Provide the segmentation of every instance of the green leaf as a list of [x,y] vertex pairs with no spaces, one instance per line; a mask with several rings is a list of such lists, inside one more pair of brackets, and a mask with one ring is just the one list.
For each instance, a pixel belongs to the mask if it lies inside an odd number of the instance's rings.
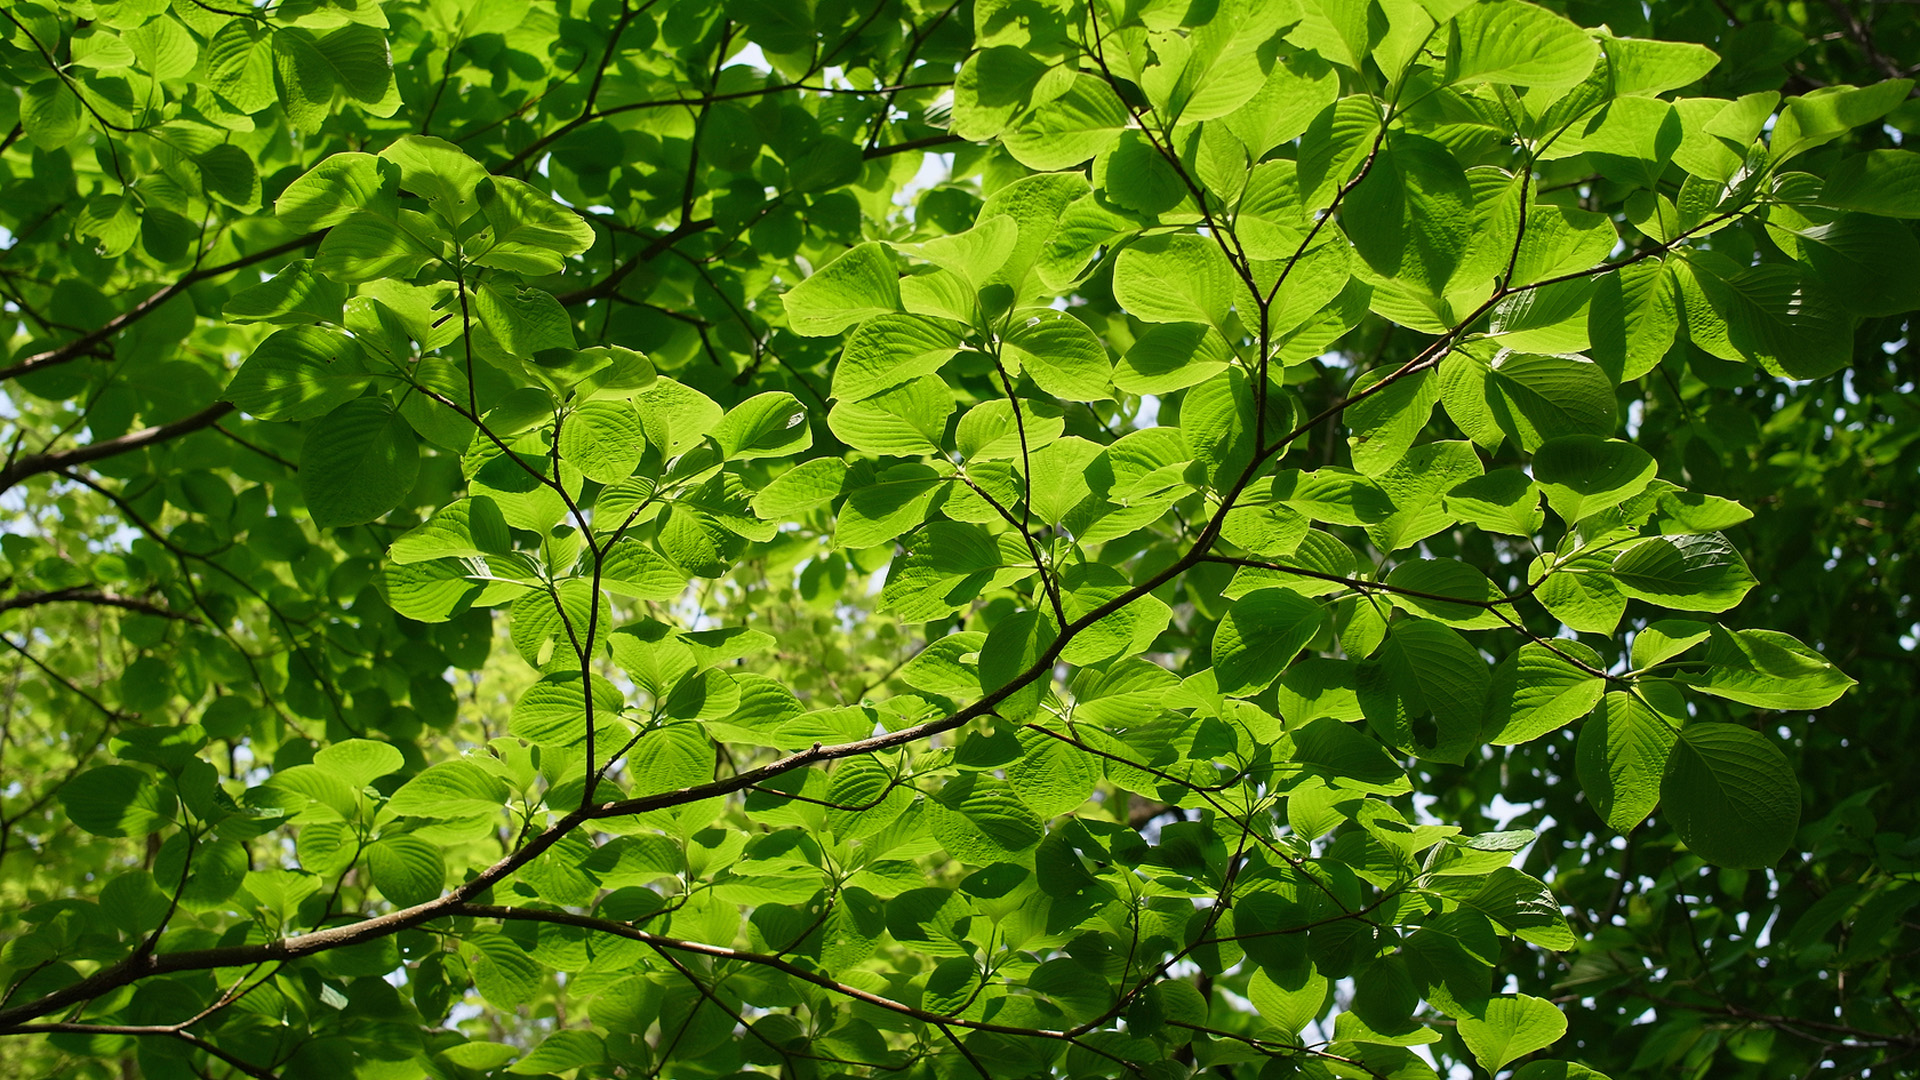
[[1613,562],[1612,575],[1627,595],[1679,610],[1718,612],[1736,606],[1756,583],[1745,562],[1722,534],[1712,534],[1646,538],[1624,548]]
[[62,78],[41,80],[26,87],[19,104],[19,123],[34,146],[45,152],[58,151],[77,138],[83,127],[82,105],[76,94]]
[[1548,611],[1570,628],[1585,633],[1611,634],[1624,614],[1627,597],[1608,571],[1611,567],[1610,551],[1594,554],[1583,554],[1554,564],[1549,573],[1546,559],[1537,560],[1529,570],[1529,579],[1545,576],[1534,593]]
[[1599,57],[1599,47],[1580,27],[1542,8],[1515,0],[1492,0],[1465,8],[1453,21],[1447,53],[1447,77],[1456,84],[1492,83],[1551,89],[1573,87],[1586,78]]
[[1546,1048],[1559,1040],[1567,1029],[1567,1019],[1557,1006],[1546,1000],[1522,994],[1493,998],[1487,1005],[1482,1015],[1463,1018],[1458,1022],[1458,1033],[1482,1067],[1493,1073],[1515,1059]]
[[[1486,740],[1495,745],[1514,745],[1534,740],[1588,714],[1601,699],[1606,683],[1595,671],[1605,669],[1592,650],[1576,642],[1556,642],[1550,646],[1540,643],[1527,643],[1495,667],[1489,699]],[[1575,659],[1586,666],[1576,667]]]
[[1462,165],[1441,143],[1420,136],[1398,135],[1389,139],[1365,178],[1353,188],[1341,211],[1342,225],[1358,253],[1379,277],[1396,279],[1435,298],[1443,293],[1474,239],[1473,197]]
[[1037,845],[1044,835],[1041,821],[1008,784],[977,772],[965,772],[950,781],[925,804],[933,834],[950,854],[962,862],[985,866],[1011,859],[1019,859]]
[[861,401],[890,388],[937,372],[957,353],[961,338],[942,321],[911,314],[887,313],[863,321],[849,337],[841,358],[833,370],[832,395],[842,402]]
[[301,452],[300,488],[315,525],[324,528],[339,528],[373,521],[400,504],[413,487],[420,467],[416,436],[406,422],[382,400],[360,398],[337,409],[306,427]]
[[1770,144],[1775,162],[1782,161],[1880,118],[1906,100],[1913,87],[1913,79],[1887,79],[1870,86],[1829,85],[1821,87],[1805,95],[1789,98],[1771,134]]
[[580,1068],[599,1064],[607,1060],[605,1046],[600,1036],[587,1031],[561,1030],[548,1035],[536,1048],[506,1069],[507,1073],[519,1075],[539,1075],[564,1073]]
[[1484,726],[1491,675],[1485,662],[1457,631],[1432,620],[1408,617],[1395,620],[1377,658],[1361,662],[1358,671],[1358,696],[1368,723],[1384,742],[1400,751],[1425,759],[1459,763],[1478,741]]
[[838,334],[868,318],[900,310],[899,275],[885,244],[863,243],[850,249],[789,290],[783,297],[789,326],[797,335],[826,336]]
[[635,797],[681,790],[703,784],[713,779],[715,764],[715,750],[698,723],[673,723],[649,732],[636,743],[628,758],[628,774],[634,778],[627,794]]
[[367,786],[374,780],[400,770],[406,761],[402,752],[392,744],[366,739],[347,739],[322,748],[314,754],[313,764],[323,771],[338,777],[351,787],[357,789]]
[[1681,730],[1668,758],[1661,784],[1661,803],[1675,830],[1689,849],[1712,865],[1739,868],[1761,868],[1775,864],[1793,842],[1800,816],[1800,788],[1788,759],[1770,740],[1745,728],[1725,723],[1694,723]]
[[1326,1003],[1330,986],[1329,980],[1310,965],[1300,965],[1281,973],[1278,980],[1264,968],[1257,969],[1249,983],[1247,995],[1262,1020],[1287,1036],[1288,1040],[1295,1038],[1319,1015]]
[[223,306],[222,313],[229,321],[288,323],[303,325],[314,322],[341,323],[346,295],[344,288],[333,280],[315,273],[311,260],[296,260],[267,281],[238,293]]
[[1454,560],[1428,559],[1403,561],[1386,576],[1385,583],[1393,590],[1386,595],[1395,606],[1460,629],[1496,629],[1510,625],[1513,605],[1480,571]]
[[1215,490],[1226,491],[1238,482],[1253,459],[1256,421],[1252,389],[1244,373],[1233,367],[1189,391],[1182,403],[1181,428],[1189,458],[1206,469],[1206,480]]
[[400,170],[375,155],[356,152],[342,152],[329,155],[285,188],[274,203],[274,213],[288,228],[308,231],[328,228],[343,222],[357,210],[366,210],[389,217],[398,210],[397,188]]
[[1630,658],[1635,669],[1644,670],[1686,652],[1709,637],[1713,628],[1711,624],[1686,619],[1662,619],[1647,625],[1633,636]]
[[1446,441],[1417,445],[1375,481],[1392,509],[1389,515],[1364,522],[1369,537],[1382,551],[1391,552],[1404,548],[1456,524],[1456,519],[1446,509],[1445,494],[1470,478],[1482,475],[1483,469],[1471,443]]
[[[1013,534],[1002,534],[1006,542],[1001,544],[979,526],[934,520],[913,536],[904,555],[893,562],[880,597],[879,610],[893,612],[906,622],[927,622],[964,609],[984,592],[1031,575],[1031,558]],[[1025,560],[1028,567],[1007,572],[1007,568]]]
[[235,18],[208,37],[200,53],[209,86],[225,101],[246,114],[256,113],[279,101],[275,89],[271,37],[249,19]]
[[1092,795],[1101,776],[1099,761],[1068,743],[1027,727],[1019,730],[1020,757],[1005,768],[1006,778],[1019,798],[1043,820],[1079,809]]
[[724,457],[730,461],[787,456],[804,450],[812,444],[812,435],[805,410],[793,395],[783,392],[768,392],[753,397],[730,409],[712,434]]
[[[1040,666],[1040,661],[1058,638],[1059,628],[1050,612],[1023,610],[1005,616],[992,627],[980,648],[979,681],[988,695],[999,693],[1017,678]],[[1016,723],[1029,719],[1038,711],[1040,700],[1051,681],[1044,669],[1039,676],[1001,698],[995,709],[999,716]]]
[[1817,200],[1827,206],[1888,217],[1909,219],[1920,218],[1920,153],[1903,150],[1872,150],[1843,160],[1827,175]]
[[1069,401],[1101,401],[1111,398],[1112,367],[1103,344],[1085,323],[1064,311],[1028,308],[1013,312],[1010,327],[1003,335],[1003,358],[1009,358],[1050,395]]
[[1020,115],[1001,136],[1002,144],[1018,162],[1040,173],[1078,166],[1113,146],[1131,119],[1128,110],[1106,81],[1090,73],[1080,72],[1065,93]]
[[1011,217],[1000,215],[982,215],[974,226],[964,232],[933,238],[917,244],[894,244],[897,249],[925,260],[957,275],[977,289],[987,284],[1007,260],[1018,243],[1021,226]]
[[1344,787],[1381,794],[1400,794],[1412,789],[1404,771],[1381,744],[1333,717],[1323,716],[1309,722],[1304,728],[1292,733],[1296,746],[1296,758],[1330,780],[1336,780]]
[[193,160],[201,175],[202,186],[208,195],[238,208],[249,209],[260,202],[260,180],[252,158],[238,146],[230,143],[223,143],[195,156]]
[[325,416],[358,397],[371,382],[365,353],[357,342],[343,334],[313,326],[294,326],[278,331],[259,344],[232,379],[222,396],[244,412],[268,420],[309,420]]
[[337,93],[378,115],[390,115],[399,101],[386,105],[393,80],[386,38],[376,27],[351,23],[322,36],[297,26],[274,30],[271,41],[276,82],[289,119],[302,129],[313,130],[326,121]]
[[838,401],[828,414],[828,425],[835,435],[850,446],[870,453],[906,457],[939,454],[943,446],[948,418],[955,407],[951,389],[937,377],[922,377],[896,386],[859,401]]
[[172,821],[175,808],[175,798],[161,789],[150,774],[125,765],[104,765],[81,772],[59,787],[59,798],[69,820],[82,829],[97,836],[118,837],[127,836],[138,837],[157,832]]
[[1526,474],[1514,469],[1503,469],[1467,480],[1455,486],[1444,495],[1444,506],[1447,512],[1486,531],[1529,537],[1536,535],[1543,527],[1545,516],[1540,506],[1541,490]]
[[1622,441],[1603,439],[1590,435],[1570,435],[1544,442],[1534,454],[1533,474],[1545,492],[1550,507],[1566,523],[1573,524],[1623,502],[1645,490],[1657,467],[1651,456],[1637,446]]
[[[578,670],[558,672],[545,677],[528,688],[514,705],[508,727],[511,734],[539,745],[563,746],[584,741],[587,735],[588,692]],[[624,703],[620,690],[596,675],[590,685],[595,726],[604,724],[619,712]],[[584,641],[586,629],[583,625],[575,631]]]
[[1228,261],[1214,240],[1189,233],[1146,238],[1128,246],[1117,258],[1113,274],[1114,295],[1128,312],[1146,323],[1205,323],[1224,331],[1228,312],[1241,288]]
[[1645,259],[1596,278],[1588,322],[1591,355],[1616,384],[1641,377],[1653,369],[1669,350],[1679,327],[1679,311],[1672,277],[1660,259]]
[[1837,301],[1855,313],[1868,316],[1893,315],[1920,307],[1920,245],[1910,229],[1873,217],[1852,213],[1828,214],[1809,208],[1805,213],[1785,206],[1772,209],[1768,217],[1768,234],[1784,252],[1807,266]]
[[1660,800],[1660,783],[1677,737],[1672,725],[1633,694],[1618,691],[1607,694],[1583,725],[1578,740],[1576,765],[1581,786],[1596,813],[1617,833],[1627,834],[1649,815]]
[[1571,435],[1611,436],[1617,426],[1613,384],[1597,364],[1579,358],[1509,354],[1492,365],[1487,381],[1488,400],[1492,415],[1503,431],[1524,449],[1534,453],[1549,439]]
[[905,464],[885,470],[874,483],[851,490],[835,524],[832,543],[839,548],[865,548],[892,540],[923,521],[937,489],[944,486],[939,474],[925,465]]
[[831,502],[842,493],[848,474],[847,463],[837,458],[813,458],[780,475],[754,496],[752,506],[755,513],[768,520],[790,519]]
[[479,579],[481,575],[467,561],[451,558],[434,558],[423,562],[411,563],[394,563],[384,568],[376,584],[386,602],[396,613],[420,622],[445,622],[467,611],[481,596],[485,587]]
[[447,870],[438,847],[422,838],[406,834],[382,836],[368,847],[366,855],[373,885],[387,899],[397,905],[406,906],[428,902],[441,896]]
[[466,936],[464,941],[477,954],[471,962],[475,988],[488,1003],[498,1008],[509,1009],[532,1000],[544,977],[544,970],[514,941],[500,933],[484,932]]
[[1831,663],[1788,635],[1768,630],[1729,630],[1713,625],[1704,673],[1682,675],[1680,680],[1705,693],[1765,709],[1802,710],[1825,708],[1856,683]]
[[1768,263],[1743,268],[1708,251],[1668,263],[1678,286],[1684,328],[1690,340],[1703,351],[1725,360],[1757,362],[1772,375],[1806,380],[1828,375],[1849,364],[1852,356],[1852,328],[1833,297],[1794,267]]
[[[466,221],[478,202],[493,198],[514,198],[495,187],[490,196],[482,192],[491,179],[482,166],[456,145],[445,140],[425,135],[406,135],[396,140],[379,153],[380,158],[399,167],[399,187],[426,199],[437,215],[449,225],[457,226]],[[495,212],[511,215],[511,209],[503,207]]]
[[571,320],[552,294],[537,288],[512,288],[496,280],[485,283],[471,295],[473,311],[499,351],[510,357],[523,360],[549,349],[573,349],[576,344]]
[[505,782],[466,758],[435,764],[400,786],[388,801],[387,810],[397,815],[430,818],[455,818],[497,813],[507,801],[509,792]]
[[562,420],[556,445],[562,460],[588,478],[606,484],[613,484],[633,476],[646,449],[644,425],[638,412],[626,401],[588,401],[576,407]]
[[1555,1061],[1534,1061],[1528,1063],[1515,1072],[1513,1080],[1610,1080],[1606,1075],[1582,1065]]
[[1388,369],[1364,374],[1355,382],[1352,397],[1370,392],[1370,396],[1354,402],[1347,408],[1345,417],[1350,433],[1347,437],[1355,469],[1365,475],[1378,476],[1398,463],[1428,423],[1432,408],[1441,396],[1439,382],[1431,372],[1423,371],[1408,377],[1399,378],[1379,389],[1373,389],[1392,375]]
[[1463,903],[1481,912],[1519,938],[1545,948],[1563,951],[1575,948],[1576,941],[1552,892],[1540,881],[1516,869],[1502,866],[1492,872],[1473,896]]
[[988,140],[1000,135],[1010,121],[1030,104],[1051,101],[1072,87],[1076,73],[1066,66],[1049,64],[1025,50],[1011,45],[996,45],[972,55],[961,68],[954,87],[953,132],[969,140]]
[[399,220],[366,210],[354,210],[344,220],[330,228],[321,243],[314,261],[314,269],[334,280],[345,283],[365,282],[383,278],[408,278],[439,258],[441,253],[436,233],[408,211],[402,211]]
[[492,246],[473,259],[481,265],[504,265],[528,273],[556,273],[562,268],[564,257],[585,253],[594,244],[594,233],[585,220],[531,185],[505,177],[488,177],[475,184],[474,194],[493,231]]
[[976,669],[978,655],[988,635],[975,631],[959,631],[931,641],[901,669],[900,679],[915,689],[963,700],[979,697],[982,692],[981,681]]
[[1319,53],[1301,51],[1276,59],[1263,86],[1251,99],[1224,118],[1223,123],[1248,149],[1251,156],[1257,159],[1264,157],[1267,151],[1302,134],[1321,111],[1334,103],[1339,91],[1339,76]]
[[1322,605],[1287,589],[1259,589],[1234,602],[1227,610],[1213,638],[1212,660],[1221,693],[1233,696],[1252,696],[1272,684],[1326,622]]

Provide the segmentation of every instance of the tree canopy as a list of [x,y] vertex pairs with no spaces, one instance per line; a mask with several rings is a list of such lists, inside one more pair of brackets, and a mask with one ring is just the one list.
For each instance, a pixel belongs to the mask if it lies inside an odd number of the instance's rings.
[[1920,20],[1910,6],[1635,0],[539,0],[37,0],[0,8],[1,435],[0,1068],[21,1075],[469,1080],[473,1077],[1336,1077],[1920,1076],[1913,907],[1920,902],[1914,545],[1920,445],[1907,315],[1920,306],[1920,154],[1909,150]]

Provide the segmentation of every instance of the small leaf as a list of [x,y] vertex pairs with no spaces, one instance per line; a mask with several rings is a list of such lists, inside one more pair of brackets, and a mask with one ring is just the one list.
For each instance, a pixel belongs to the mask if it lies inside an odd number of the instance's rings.
[[439,847],[422,838],[406,834],[382,836],[367,848],[367,860],[374,887],[391,902],[403,906],[424,903],[440,897],[445,881],[446,869]]
[[1806,710],[1825,708],[1855,684],[1853,680],[1812,650],[1790,636],[1769,630],[1729,630],[1713,625],[1705,672],[1684,674],[1680,680],[1705,693],[1765,709]]
[[1659,802],[1661,779],[1677,737],[1672,725],[1632,694],[1617,691],[1606,695],[1581,728],[1577,749],[1576,766],[1581,786],[1596,813],[1617,833],[1626,834],[1647,817]]
[[794,455],[812,444],[812,436],[805,410],[792,395],[784,392],[768,392],[756,396],[730,409],[712,435],[728,461]]
[[350,786],[356,789],[364,787],[376,779],[400,770],[406,761],[400,750],[390,744],[368,739],[347,739],[322,748],[314,754],[313,764],[322,770],[339,777]]
[[1496,997],[1489,1001],[1482,1015],[1462,1018],[1458,1023],[1458,1033],[1480,1064],[1490,1072],[1497,1071],[1511,1061],[1550,1046],[1561,1038],[1567,1027],[1566,1016],[1552,1002],[1526,995]]

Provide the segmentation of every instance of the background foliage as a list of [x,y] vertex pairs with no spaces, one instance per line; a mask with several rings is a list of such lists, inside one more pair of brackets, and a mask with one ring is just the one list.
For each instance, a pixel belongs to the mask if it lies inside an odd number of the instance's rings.
[[0,1064],[17,1075],[1290,1076],[1880,1076],[1915,1072],[1913,715],[1915,422],[1906,314],[1920,304],[1920,159],[1904,149],[1920,35],[1911,5],[1347,0],[1151,2],[277,3],[124,0],[0,9],[5,421],[5,721],[0,733]]

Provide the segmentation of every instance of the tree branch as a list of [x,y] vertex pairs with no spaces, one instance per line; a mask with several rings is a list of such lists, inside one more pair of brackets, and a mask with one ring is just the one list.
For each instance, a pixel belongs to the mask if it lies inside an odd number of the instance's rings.
[[50,603],[73,602],[118,608],[180,621],[199,622],[194,616],[172,610],[145,600],[76,586],[64,589],[19,594],[0,600],[0,612],[24,609]]
[[45,368],[67,363],[87,354],[116,334],[151,314],[175,296],[196,284],[276,257],[318,242],[326,233],[317,231],[226,263],[193,271],[159,290],[127,311],[76,339],[29,357],[14,365],[0,370],[0,380],[13,379]]

